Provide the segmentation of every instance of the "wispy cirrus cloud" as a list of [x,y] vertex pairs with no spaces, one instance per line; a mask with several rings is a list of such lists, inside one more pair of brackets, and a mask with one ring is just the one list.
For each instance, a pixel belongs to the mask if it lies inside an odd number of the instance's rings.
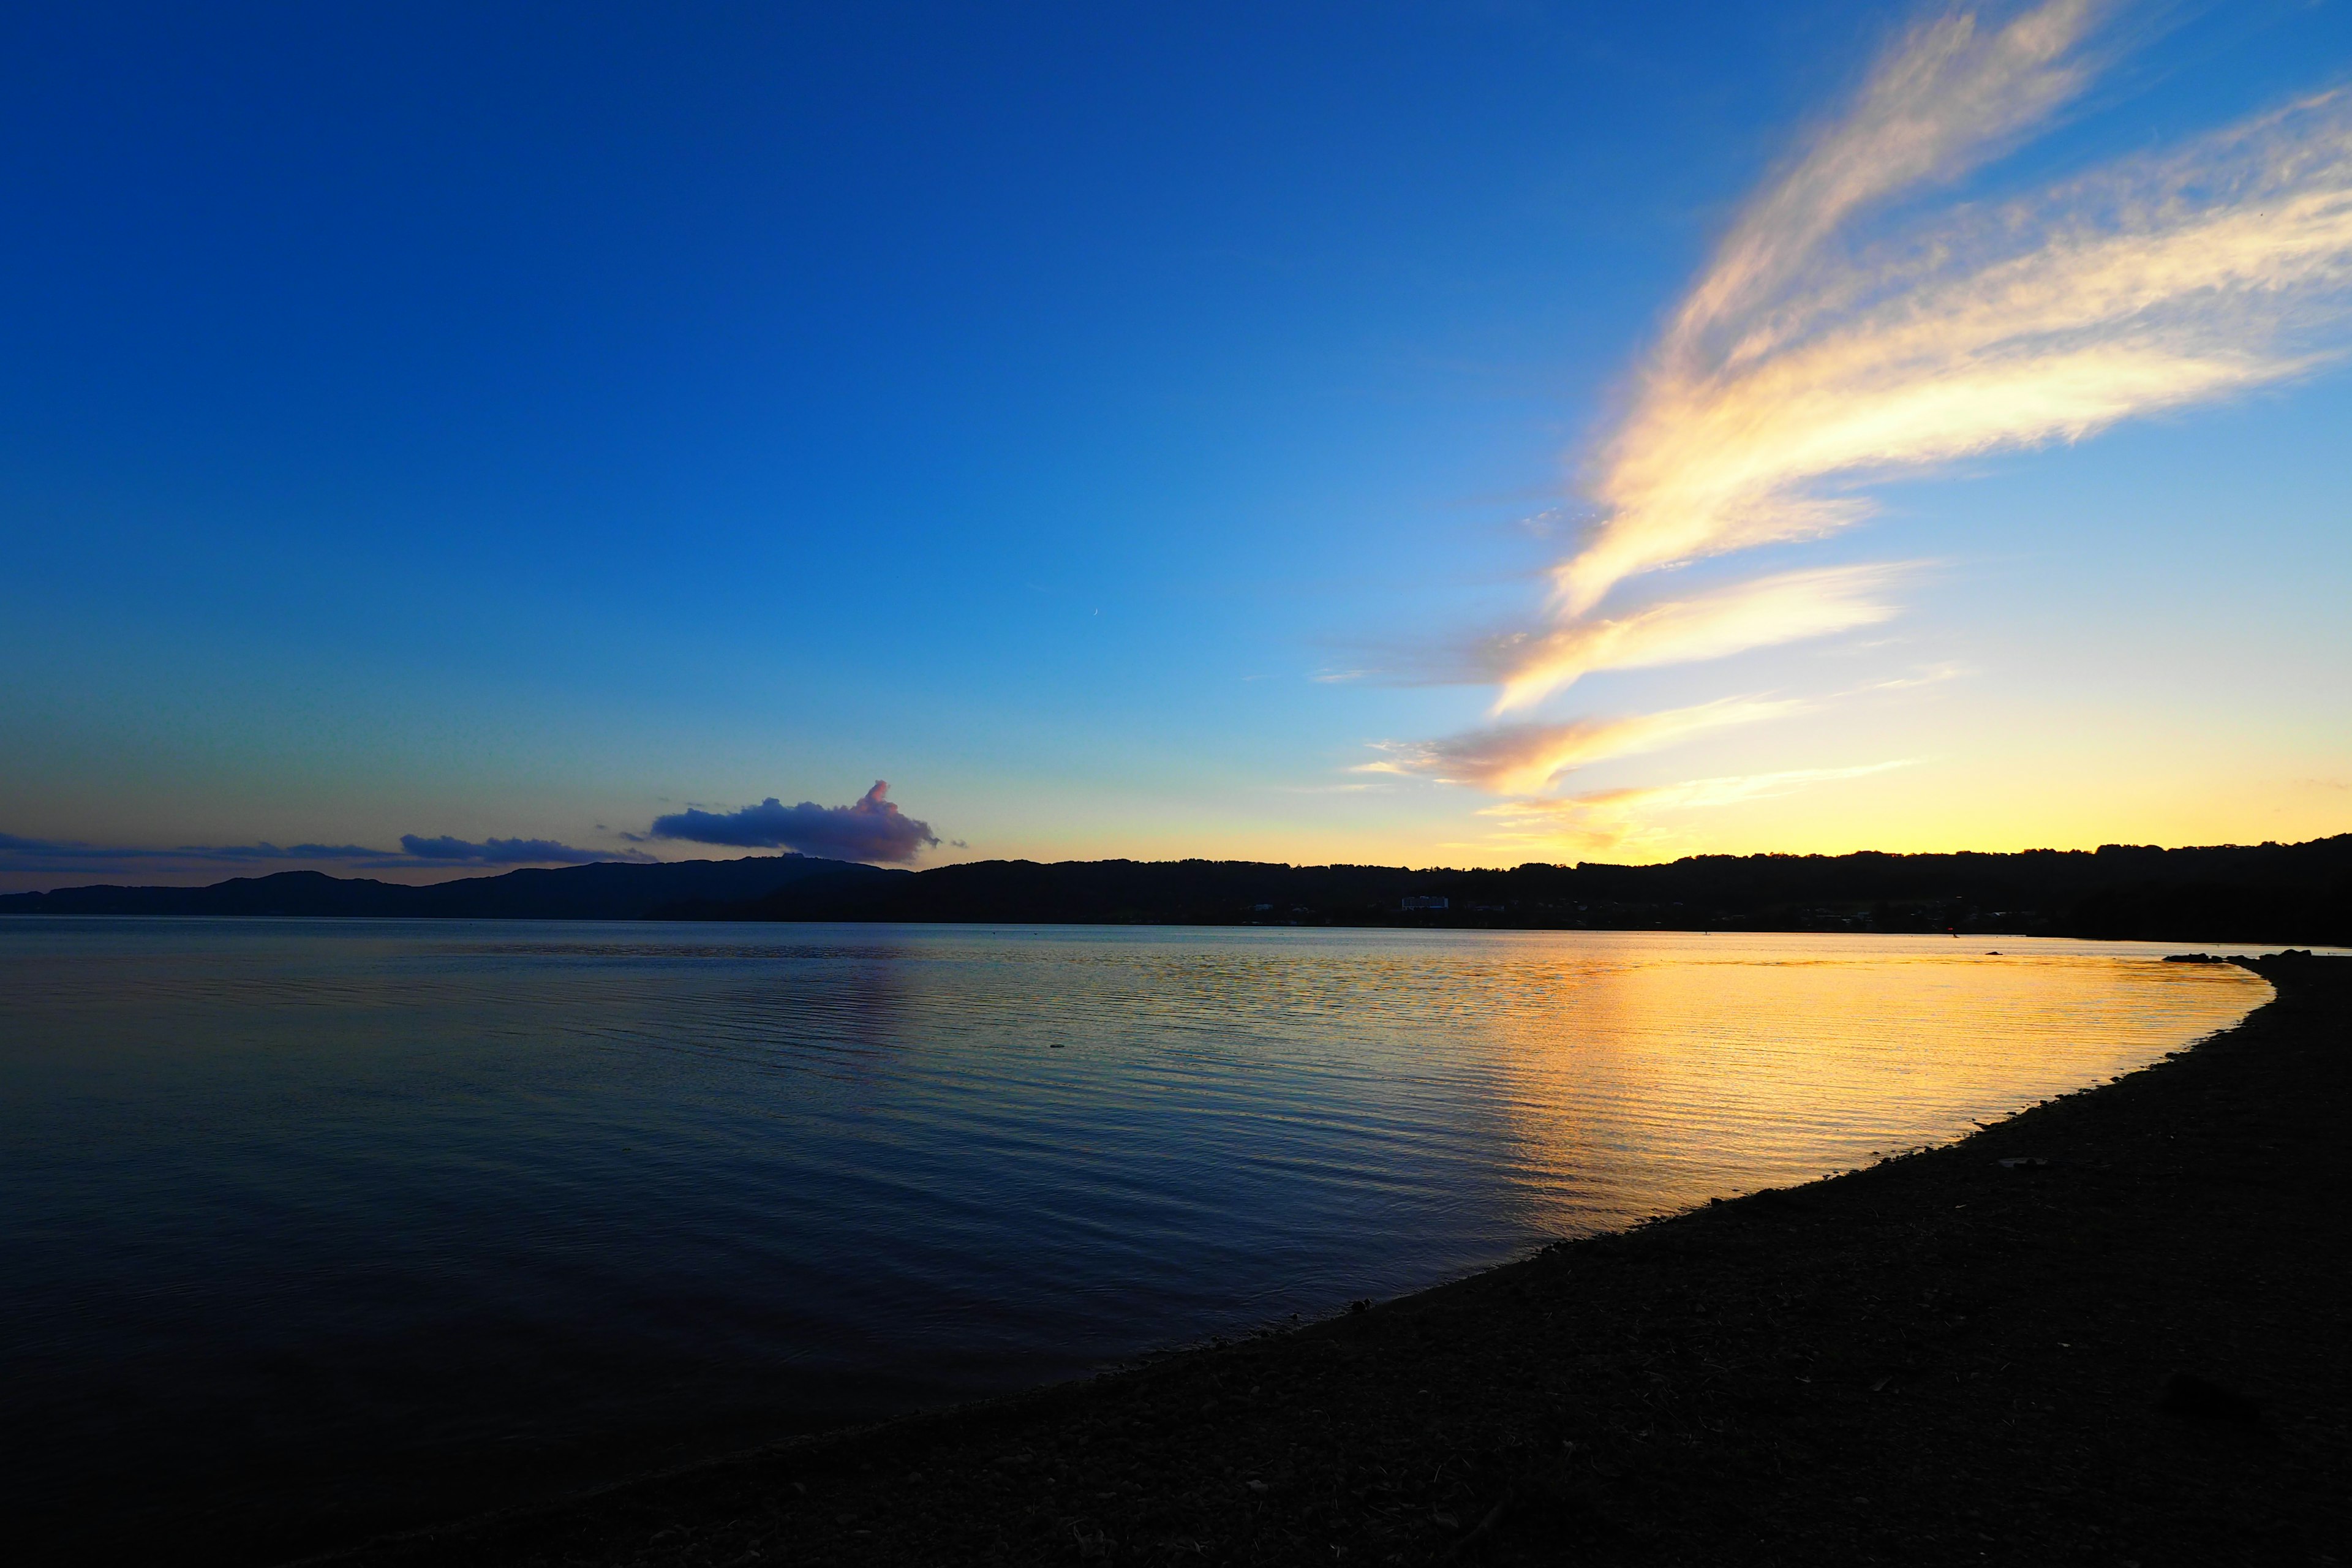
[[1805,706],[1794,700],[1727,700],[1647,715],[1496,726],[1439,741],[1384,743],[1385,758],[1360,765],[1359,771],[1415,775],[1507,795],[1526,795],[1540,790],[1561,773],[1605,760],[1654,750],[1706,731],[1783,716]]
[[1691,596],[1663,600],[1617,617],[1588,618],[1555,629],[1497,639],[1486,649],[1490,663],[1504,673],[1493,710],[1500,712],[1524,708],[1597,670],[1661,666],[1715,658],[1754,648],[1822,636],[1883,621],[1897,613],[1884,593],[1906,568],[1882,563],[1787,573]]
[[1871,775],[1916,764],[1913,758],[1853,766],[1791,770],[1591,792],[1564,797],[1503,802],[1485,809],[1483,815],[1503,820],[1509,838],[1589,848],[1614,848],[1655,834],[1657,818],[1675,813],[1719,807],[1748,801],[1784,795],[1818,784]]
[[1958,679],[1972,672],[1968,667],[1952,660],[1917,668],[1909,675],[1891,677],[1864,683],[1856,689],[1861,692],[1890,691],[1912,689],[1936,685]]
[[1678,311],[1640,377],[1629,413],[1599,448],[1591,489],[1605,513],[1581,549],[1555,570],[1555,605],[1566,618],[1583,616],[1624,578],[1711,554],[1827,533],[1869,514],[1853,482],[1931,469],[1974,455],[2082,438],[2124,419],[2205,402],[2296,375],[2335,352],[2352,271],[2352,99],[2322,92],[2164,155],[2135,158],[1986,211],[1965,205],[1863,247],[1846,241],[1853,220],[1885,199],[1962,174],[2047,120],[2092,74],[2080,54],[2098,6],[2054,0],[1997,27],[1958,12],[1918,28],[1877,68],[1855,105],[1750,205]]

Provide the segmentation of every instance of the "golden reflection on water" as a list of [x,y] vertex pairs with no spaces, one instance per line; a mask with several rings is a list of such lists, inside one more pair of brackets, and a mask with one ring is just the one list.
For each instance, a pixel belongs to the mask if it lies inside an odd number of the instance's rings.
[[2136,1068],[2238,1019],[2270,994],[2266,983],[2237,966],[2163,964],[2159,953],[2047,942],[1996,955],[1945,939],[1886,939],[1842,952],[1815,938],[1643,935],[1638,951],[1562,959],[1528,984],[1541,1003],[1495,1010],[1483,1038],[1496,1073],[1528,1222],[1542,1231],[1578,1232],[1763,1186],[1804,1182],[1902,1149],[1965,1134],[1975,1122]]

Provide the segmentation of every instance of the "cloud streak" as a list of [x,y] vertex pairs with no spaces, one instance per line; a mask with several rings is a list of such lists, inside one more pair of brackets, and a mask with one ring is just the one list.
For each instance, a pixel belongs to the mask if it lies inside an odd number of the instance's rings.
[[1601,447],[1591,488],[1605,514],[1581,550],[1554,571],[1555,607],[1564,618],[1582,617],[1626,577],[1717,553],[1832,532],[1869,514],[1853,483],[1926,470],[1979,454],[2080,439],[2125,419],[2212,400],[2301,374],[2331,352],[2352,275],[2352,106],[2342,92],[2320,93],[2162,157],[2134,159],[1986,213],[1963,207],[1870,248],[1837,244],[1851,219],[1907,189],[1962,174],[2046,119],[2088,76],[2076,58],[2095,8],[2060,0],[1991,29],[1961,14],[1916,30],[1878,67],[1851,112],[1753,202],[1670,324],[1622,422]]
[[301,844],[282,847],[264,842],[243,846],[186,846],[165,848],[95,845],[84,841],[43,839],[0,833],[0,856],[12,860],[36,860],[66,864],[94,861],[121,862],[161,859],[235,862],[278,860],[328,861],[383,858],[394,853],[362,847]]
[[140,847],[39,838],[0,833],[0,870],[25,872],[82,872],[93,875],[129,871],[287,863],[333,864],[362,870],[444,868],[454,865],[575,865],[616,860],[650,862],[654,858],[639,850],[602,851],[579,848],[544,839],[491,839],[477,844],[451,837],[403,837],[399,852],[355,845],[299,844],[281,846],[265,842],[234,846]]
[[1613,848],[1651,837],[1654,818],[1676,812],[1707,809],[1790,794],[1817,784],[1862,777],[1915,765],[1915,760],[1904,759],[1848,767],[1788,770],[1592,792],[1559,798],[1504,802],[1485,809],[1484,815],[1507,821],[1515,838],[1570,844],[1586,848]]
[[478,843],[446,836],[430,837],[404,834],[400,840],[404,854],[414,860],[430,863],[467,863],[488,865],[576,865],[614,860],[650,862],[654,858],[639,850],[606,851],[579,848],[551,840],[495,837]]
[[1546,632],[1500,639],[1487,649],[1491,663],[1505,672],[1493,710],[1499,713],[1527,707],[1596,670],[1641,668],[1710,659],[1761,647],[1828,635],[1889,619],[1897,612],[1881,595],[1903,569],[1873,564],[1789,573],[1706,594],[1660,602],[1615,618],[1590,618]]
[[862,798],[848,806],[823,807],[808,801],[787,808],[775,796],[730,813],[713,813],[696,808],[656,818],[650,837],[744,847],[787,848],[813,856],[862,861],[897,863],[913,860],[922,848],[940,843],[927,823],[908,816],[887,797],[887,784],[878,780]]
[[1527,795],[1541,790],[1561,773],[1612,758],[1652,751],[1711,730],[1784,716],[1804,706],[1797,701],[1734,699],[1647,715],[1496,726],[1439,741],[1388,743],[1388,758],[1360,766],[1362,771],[1415,775],[1507,795]]

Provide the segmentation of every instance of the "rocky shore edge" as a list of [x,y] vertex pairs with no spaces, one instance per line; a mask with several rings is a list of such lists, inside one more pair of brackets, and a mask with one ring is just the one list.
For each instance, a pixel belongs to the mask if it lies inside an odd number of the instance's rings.
[[375,1542],[308,1562],[375,1568],[593,1565],[1194,1563],[2059,1564],[2352,1563],[2352,960],[2290,954],[2246,962],[2277,994],[2237,1027],[2114,1083],[2048,1101],[1961,1141],[1823,1182],[1726,1201],[1322,1322],[1018,1396],[776,1447],[634,1482],[561,1505]]

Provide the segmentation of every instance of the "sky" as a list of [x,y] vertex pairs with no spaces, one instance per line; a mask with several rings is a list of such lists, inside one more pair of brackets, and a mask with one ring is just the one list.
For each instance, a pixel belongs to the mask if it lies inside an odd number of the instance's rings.
[[299,868],[424,881],[520,865],[803,851],[898,865],[1116,856],[1438,865],[2305,839],[2352,829],[2352,19],[2343,0],[1990,5],[1351,4],[16,7],[0,33],[0,888],[209,880]]

